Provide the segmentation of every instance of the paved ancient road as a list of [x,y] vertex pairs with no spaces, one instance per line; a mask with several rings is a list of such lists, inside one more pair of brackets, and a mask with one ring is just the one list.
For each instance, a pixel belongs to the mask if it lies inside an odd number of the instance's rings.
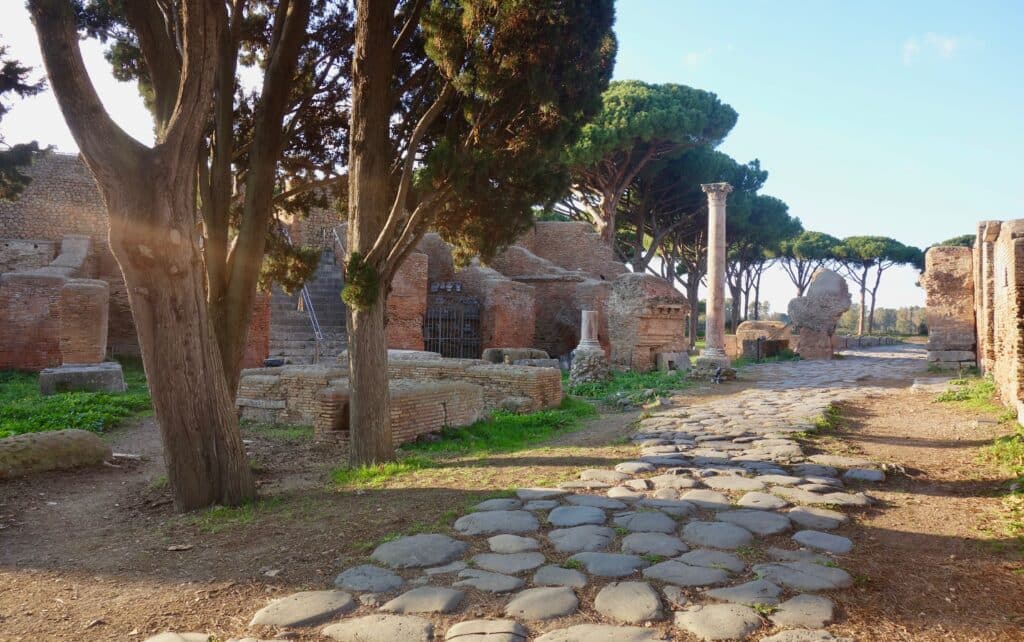
[[[841,564],[855,542],[832,532],[848,522],[847,513],[871,503],[870,486],[884,482],[884,473],[866,460],[825,455],[806,456],[793,433],[815,430],[815,422],[832,404],[854,396],[881,392],[889,385],[909,385],[925,371],[924,352],[910,345],[847,353],[844,359],[827,362],[793,362],[753,366],[744,373],[757,384],[735,394],[705,398],[689,396],[644,418],[633,436],[637,457],[609,469],[582,470],[579,480],[554,488],[519,489],[514,497],[485,501],[455,521],[452,534],[419,534],[383,543],[371,554],[372,563],[342,570],[332,590],[303,592],[272,603],[254,615],[253,624],[282,628],[315,625],[325,638],[349,642],[451,640],[462,642],[602,642],[624,642],[672,638],[715,640],[763,636],[769,642],[826,642],[839,639],[828,632],[834,604],[820,593],[848,588],[854,581]],[[474,604],[497,595],[505,601],[504,619],[473,619]],[[466,618],[446,631],[434,631],[431,613],[463,613]],[[200,634],[165,634],[150,641],[207,640]],[[541,620],[548,622],[539,638],[531,634]]]

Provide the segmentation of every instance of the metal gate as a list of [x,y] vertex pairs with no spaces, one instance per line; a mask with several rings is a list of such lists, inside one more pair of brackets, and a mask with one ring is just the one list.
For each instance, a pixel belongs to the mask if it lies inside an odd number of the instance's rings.
[[429,296],[423,331],[425,350],[438,353],[447,358],[481,358],[480,314],[480,306],[477,300],[470,298],[443,296]]

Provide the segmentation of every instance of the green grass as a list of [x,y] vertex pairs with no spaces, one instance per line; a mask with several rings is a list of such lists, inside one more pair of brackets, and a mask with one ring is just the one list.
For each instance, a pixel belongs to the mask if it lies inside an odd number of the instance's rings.
[[192,516],[190,522],[201,530],[211,534],[216,534],[225,530],[250,525],[262,516],[276,511],[282,503],[280,498],[272,497],[267,499],[248,502],[236,507],[214,506]]
[[26,433],[66,429],[83,429],[101,433],[125,419],[151,409],[151,402],[142,367],[137,364],[127,363],[122,365],[128,390],[124,393],[82,392],[60,393],[44,397],[38,392],[38,374],[19,371],[0,371],[0,438]]
[[646,373],[626,372],[615,372],[607,382],[581,384],[570,388],[569,392],[574,395],[611,403],[626,397],[631,403],[638,404],[696,385],[694,382],[688,380],[678,371],[668,372],[654,371]]
[[839,426],[841,419],[841,410],[836,406],[830,405],[823,414],[812,420],[817,432],[826,432],[836,430]]
[[436,462],[428,457],[413,455],[395,461],[355,468],[345,467],[336,468],[331,473],[332,482],[342,486],[378,486],[396,476],[436,466]]
[[559,432],[566,432],[579,427],[583,420],[597,415],[597,411],[589,404],[583,401],[566,397],[558,408],[520,415],[504,411],[495,412],[489,419],[479,421],[467,427],[445,429],[440,434],[440,439],[435,441],[418,441],[403,445],[401,449],[406,451],[445,454],[464,454],[483,455],[512,452],[547,439]]
[[272,424],[250,422],[242,420],[242,427],[244,431],[256,434],[275,441],[290,443],[312,440],[314,433],[313,427],[309,425],[294,425]]
[[997,391],[994,381],[989,377],[983,378],[962,378],[950,380],[952,388],[937,396],[935,401],[939,403],[955,403],[965,409],[993,414],[1001,421],[1007,421],[1013,419],[1015,415],[1012,410],[1008,410],[997,402]]

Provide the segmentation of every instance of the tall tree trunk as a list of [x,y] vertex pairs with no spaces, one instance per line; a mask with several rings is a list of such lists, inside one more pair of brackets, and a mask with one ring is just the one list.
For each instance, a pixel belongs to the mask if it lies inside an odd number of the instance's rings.
[[594,223],[603,241],[610,247],[614,247],[616,226],[617,210],[619,198],[617,194],[609,193],[605,193],[601,199],[599,215]]
[[882,275],[883,269],[881,265],[875,267],[877,268],[875,283],[870,293],[871,299],[870,310],[868,318],[868,333],[873,335],[874,325],[874,317],[876,306],[877,291],[880,285],[880,280]]
[[729,288],[731,294],[732,300],[731,318],[730,321],[731,324],[730,333],[734,335],[741,318],[742,295],[741,286],[730,283]]
[[[349,246],[351,252],[366,256],[383,228],[390,208],[388,177],[390,169],[389,115],[390,107],[392,3],[378,0],[357,0],[350,137],[349,183]],[[386,283],[379,283],[377,296],[366,306],[350,306],[349,348],[350,384],[350,460],[353,467],[394,459],[390,419],[385,322]],[[380,275],[380,265],[368,267]]]
[[754,320],[760,320],[760,285],[761,277],[760,272],[756,278],[754,289],[755,294],[754,309],[753,316]]
[[207,306],[204,265],[193,225],[195,218],[194,183],[174,185],[158,165],[149,170],[140,169],[138,179],[103,189],[111,219],[110,247],[122,270],[139,339],[142,356],[164,448],[164,456],[177,510],[184,511],[214,504],[237,505],[255,497],[255,487],[239,432],[232,391],[228,390],[220,354]]
[[859,284],[860,286],[860,303],[858,329],[858,336],[863,336],[864,334],[866,317],[866,282],[868,274],[868,268],[864,267],[862,274],[862,277]]

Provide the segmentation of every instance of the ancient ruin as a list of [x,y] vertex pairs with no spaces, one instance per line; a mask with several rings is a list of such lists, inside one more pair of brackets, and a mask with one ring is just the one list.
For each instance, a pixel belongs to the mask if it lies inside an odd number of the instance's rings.
[[796,340],[795,350],[803,359],[831,359],[836,350],[833,341],[838,321],[844,312],[850,308],[851,298],[845,279],[831,270],[819,269],[813,276],[804,296],[795,298],[790,301],[788,309],[794,336]]
[[701,372],[709,372],[728,367],[730,363],[725,350],[725,306],[726,234],[726,203],[728,195],[732,190],[732,186],[727,183],[714,183],[700,186],[707,195],[709,228],[708,237],[707,280],[708,288],[705,339],[705,348],[697,362],[697,369]]
[[960,370],[977,365],[977,347],[973,271],[973,254],[971,248],[948,246],[931,247],[926,254],[926,267],[921,283],[926,292],[926,320],[928,328],[928,357],[930,364],[941,369]]

